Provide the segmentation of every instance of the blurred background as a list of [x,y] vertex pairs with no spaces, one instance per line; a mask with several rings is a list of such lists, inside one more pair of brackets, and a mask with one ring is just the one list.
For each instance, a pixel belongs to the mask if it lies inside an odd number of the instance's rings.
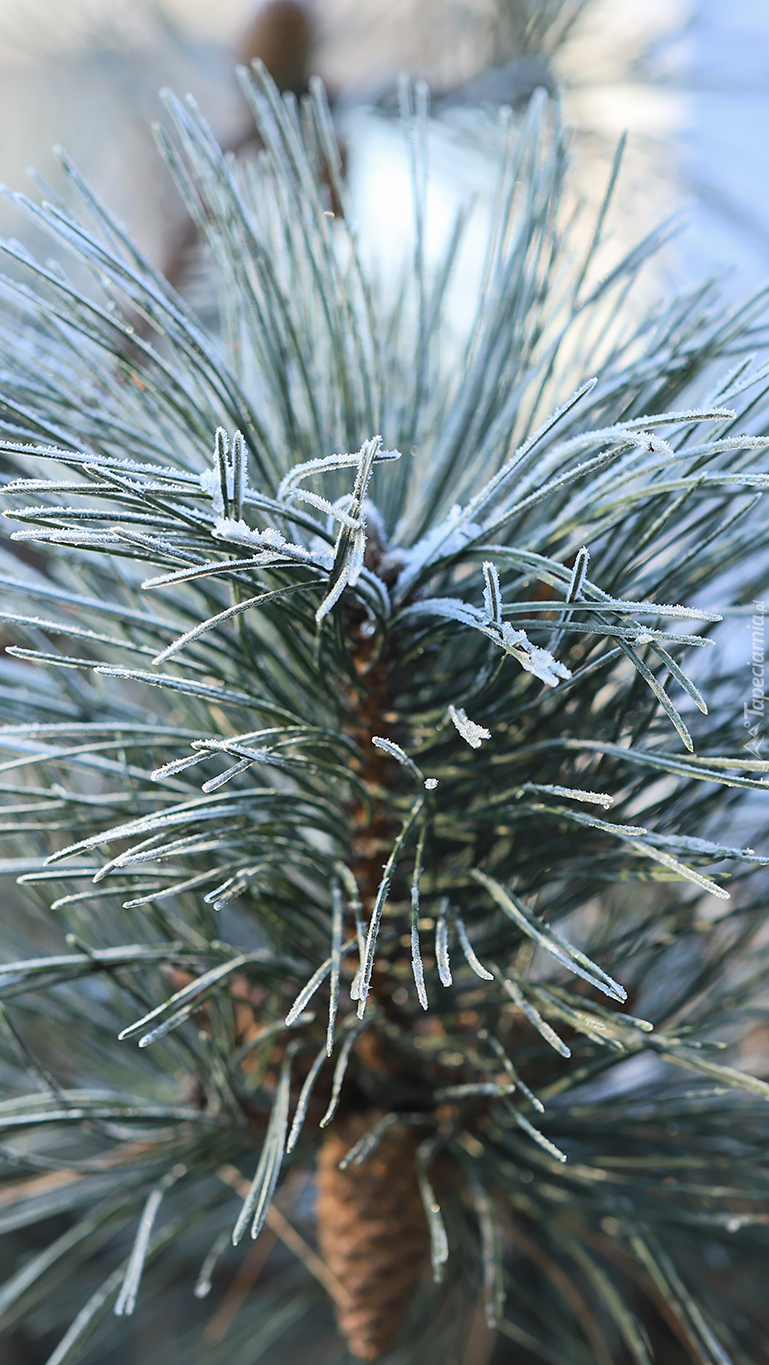
[[[627,153],[612,222],[617,256],[667,217],[683,209],[684,225],[648,272],[647,301],[717,272],[735,299],[769,280],[769,5],[761,0],[546,0],[274,0],[259,6],[248,0],[0,0],[0,182],[37,193],[26,177],[31,164],[56,193],[69,194],[52,147],[59,142],[160,268],[205,312],[206,274],[187,220],[153,142],[151,122],[163,116],[160,87],[193,93],[221,143],[236,152],[251,150],[249,118],[234,76],[235,64],[262,57],[281,89],[303,93],[313,72],[327,84],[346,153],[355,209],[365,249],[378,258],[384,277],[409,239],[408,165],[396,118],[400,72],[428,81],[438,119],[431,149],[432,176],[428,227],[437,253],[459,205],[473,206],[455,305],[460,315],[473,294],[493,180],[494,147],[489,116],[502,104],[521,110],[536,87],[561,92],[566,121],[575,125],[574,197],[596,207],[602,199],[618,139],[627,130]],[[221,1302],[203,1308],[190,1299],[188,1283],[173,1289],[178,1267],[169,1256],[164,1311],[109,1359],[116,1365],[182,1365],[189,1331],[204,1332],[212,1350],[226,1335],[252,1286],[236,1280]],[[32,1329],[14,1329],[2,1345],[6,1365],[43,1365],[58,1334],[42,1319]],[[18,911],[6,928],[3,957],[47,950],[47,921]],[[43,1224],[5,1240],[1,1270],[21,1262],[66,1225]],[[45,257],[48,244],[1,199],[0,234],[17,238]],[[279,1361],[308,1357],[306,1341],[289,1339]],[[275,1268],[292,1260],[278,1247]],[[302,1227],[301,1199],[294,1220]]]
[[[301,89],[311,71],[323,76],[346,129],[362,224],[385,239],[397,204],[400,149],[381,118],[366,117],[371,106],[391,110],[399,71],[427,78],[438,110],[448,113],[524,100],[537,85],[562,89],[567,119],[578,125],[578,176],[587,198],[603,193],[605,170],[621,131],[630,135],[616,230],[637,236],[674,209],[684,205],[689,228],[666,253],[671,286],[723,267],[735,294],[753,287],[769,273],[769,141],[763,132],[769,108],[769,5],[754,0],[506,0],[281,0],[260,8],[248,0],[67,0],[0,0],[0,179],[22,189],[30,163],[57,186],[52,144],[61,142],[161,267],[171,268],[183,233],[183,217],[153,144],[149,123],[162,114],[157,92],[163,84],[195,95],[221,141],[236,148],[247,138],[248,120],[233,74],[235,62],[262,55],[283,87]],[[482,193],[483,170],[466,155],[457,176],[456,145],[444,179],[453,194]],[[19,236],[22,227],[10,209],[0,208],[0,231]]]

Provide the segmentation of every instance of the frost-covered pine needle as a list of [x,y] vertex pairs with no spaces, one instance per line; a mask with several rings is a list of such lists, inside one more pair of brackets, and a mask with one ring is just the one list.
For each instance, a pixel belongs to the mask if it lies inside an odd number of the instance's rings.
[[492,878],[478,869],[472,869],[471,877],[486,888],[495,903],[525,934],[542,947],[558,961],[607,995],[619,1001],[623,1001],[628,997],[625,989],[578,949],[569,944],[561,935],[536,920],[529,910],[512,892],[506,891]]
[[563,1057],[568,1059],[572,1056],[571,1051],[558,1035],[542,1017],[538,1010],[526,998],[517,983],[500,975],[501,983],[511,999],[550,1046]]
[[213,1274],[221,1257],[231,1243],[231,1238],[229,1232],[225,1231],[218,1236],[214,1242],[202,1265],[198,1278],[195,1285],[194,1292],[196,1298],[206,1298],[211,1291]]
[[529,1101],[539,1113],[545,1113],[545,1107],[539,1099],[525,1084],[498,1039],[484,1028],[478,1031],[478,1039],[487,1043],[498,1058],[514,1085]]
[[424,776],[417,766],[401,747],[392,741],[378,736],[372,736],[372,744],[381,751],[386,753],[409,771],[422,786],[425,781]]
[[459,916],[455,916],[454,921],[465,958],[472,969],[481,979],[489,981],[494,979],[493,973],[489,972],[480,962],[470,942],[464,922]]
[[473,748],[480,748],[483,740],[491,739],[491,733],[488,729],[469,720],[464,709],[450,705],[448,709],[449,715],[456,729],[465,741]]
[[394,842],[379,885],[366,936],[364,956],[358,988],[358,1017],[363,1018],[370,986],[376,948],[384,908],[389,892],[392,875],[402,848],[411,829],[421,812],[424,805],[424,798],[420,797],[414,803],[402,826],[400,833]]
[[331,980],[329,998],[329,1008],[326,1049],[329,1058],[333,1051],[335,1028],[338,1005],[341,959],[341,949],[343,925],[342,897],[339,884],[335,881],[332,885],[332,923],[331,927],[332,945],[330,972]]
[[410,891],[411,911],[410,938],[412,973],[418,1000],[423,1010],[427,1010],[429,1005],[425,981],[424,963],[422,958],[419,934],[420,900],[420,882],[427,829],[426,821],[422,821],[415,855],[413,876]]
[[496,1328],[504,1312],[505,1299],[504,1274],[501,1233],[491,1199],[474,1173],[471,1177],[470,1187],[479,1225],[481,1236],[484,1309],[488,1327],[492,1330]]
[[364,1023],[350,1029],[339,1054],[333,1075],[331,1097],[326,1111],[320,1121],[319,1127],[326,1128],[333,1118],[339,1102],[342,1086],[353,1046],[365,1025]]
[[509,1100],[503,1098],[503,1103],[519,1128],[524,1132],[540,1147],[559,1162],[564,1163],[568,1160],[567,1155],[563,1152],[533,1125],[529,1121],[525,1115],[521,1114]]
[[449,958],[449,925],[448,918],[449,904],[448,899],[444,898],[440,905],[435,930],[435,953],[439,976],[442,984],[447,987],[452,985],[453,981]]
[[330,973],[332,969],[332,957],[328,957],[319,967],[299,993],[284,1019],[287,1026],[291,1026],[303,1011],[309,1001]]
[[424,1114],[402,1112],[398,1111],[387,1114],[378,1119],[366,1133],[350,1147],[338,1164],[339,1170],[344,1171],[352,1164],[358,1166],[363,1165],[376,1149],[385,1133],[394,1126],[412,1126],[425,1127]]
[[134,1311],[148,1248],[156,1217],[165,1194],[172,1185],[186,1174],[186,1168],[179,1164],[166,1173],[151,1192],[145,1204],[127,1266],[121,1289],[113,1309],[115,1316],[131,1315]]
[[248,961],[248,954],[241,954],[230,961],[210,970],[176,992],[165,1002],[154,1009],[137,1021],[122,1030],[117,1036],[121,1041],[137,1033],[153,1020],[166,1013],[175,1006],[183,1004],[185,1008],[224,978],[240,968]]
[[449,1255],[448,1238],[439,1203],[429,1177],[429,1169],[436,1150],[436,1143],[434,1139],[426,1139],[417,1150],[417,1165],[419,1189],[428,1225],[430,1240],[430,1257],[433,1281],[438,1284],[442,1282],[445,1264]]
[[325,1043],[323,1048],[318,1052],[301,1088],[286,1148],[287,1155],[292,1152],[299,1138],[306,1117],[307,1109],[314,1085],[321,1068],[328,1057]]
[[250,1187],[232,1233],[232,1244],[237,1246],[251,1221],[251,1237],[256,1238],[261,1230],[269,1208],[279,1176],[285,1150],[290,1094],[291,1072],[291,1053],[284,1057],[272,1109],[256,1171]]

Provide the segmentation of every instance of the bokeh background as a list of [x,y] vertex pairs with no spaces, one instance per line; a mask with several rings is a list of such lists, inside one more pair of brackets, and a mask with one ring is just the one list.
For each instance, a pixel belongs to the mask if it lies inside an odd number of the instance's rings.
[[[602,179],[600,168],[623,129],[630,134],[624,194],[629,223],[637,230],[679,206],[687,208],[688,231],[668,253],[669,269],[689,280],[718,267],[732,270],[731,289],[746,290],[769,273],[769,6],[758,0],[585,0],[585,4],[527,0],[316,0],[306,6],[314,30],[310,61],[346,112],[386,98],[400,70],[426,77],[437,96],[468,104],[504,102],[541,81],[562,86],[567,116],[580,126],[581,171],[587,192]],[[161,113],[157,90],[163,85],[194,93],[221,140],[236,144],[248,123],[233,76],[234,62],[244,57],[258,5],[245,0],[0,0],[0,177],[15,188],[22,188],[29,165],[56,182],[52,144],[61,142],[160,263],[170,247],[179,213],[153,144],[149,123]],[[558,11],[563,19],[526,36],[520,14],[546,15]],[[20,227],[9,209],[1,209],[0,230],[19,235]],[[581,10],[571,28],[565,21]]]

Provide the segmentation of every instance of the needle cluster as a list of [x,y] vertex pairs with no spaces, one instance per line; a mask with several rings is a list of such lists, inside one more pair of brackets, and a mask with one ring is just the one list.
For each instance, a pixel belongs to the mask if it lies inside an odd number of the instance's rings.
[[[10,1231],[59,1214],[66,1222],[0,1288],[3,1320],[59,1323],[48,1364],[105,1359],[133,1311],[155,1313],[148,1295],[171,1275],[201,1298],[229,1281],[240,1238],[272,1236],[299,1171],[340,1150],[340,1134],[361,1133],[340,1164],[356,1172],[382,1148],[413,1161],[431,1263],[409,1318],[376,1337],[393,1360],[448,1360],[476,1310],[528,1360],[583,1365],[689,1358],[712,1365],[762,1359],[769,1086],[721,1057],[754,1029],[764,970],[765,903],[746,875],[768,861],[743,844],[769,764],[745,751],[743,662],[723,642],[758,610],[769,534],[756,509],[767,482],[766,367],[752,362],[765,299],[725,313],[709,285],[638,320],[628,296],[658,233],[600,273],[608,198],[587,238],[568,204],[568,148],[555,108],[536,96],[521,122],[502,114],[498,182],[476,312],[461,340],[446,312],[464,217],[436,267],[426,264],[427,97],[402,88],[402,118],[413,171],[415,242],[400,289],[381,289],[363,259],[322,88],[298,104],[259,73],[242,79],[264,149],[253,166],[223,157],[195,106],[167,97],[174,130],[157,138],[207,248],[220,299],[220,331],[208,333],[64,158],[85,215],[13,196],[75,266],[37,262],[12,241],[0,338],[5,511],[17,527],[2,563],[1,764],[8,873],[16,873],[35,933],[67,939],[40,956],[20,951],[0,969],[6,1097],[0,1104],[0,1154],[8,1166],[0,1224]],[[203,1363],[288,1359],[346,1288],[295,1230],[309,1270],[292,1260],[248,1300],[226,1341],[180,1332],[182,1358]]]

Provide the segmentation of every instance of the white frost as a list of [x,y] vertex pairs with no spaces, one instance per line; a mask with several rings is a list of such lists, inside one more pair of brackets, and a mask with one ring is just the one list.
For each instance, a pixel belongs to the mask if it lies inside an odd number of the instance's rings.
[[465,710],[450,705],[448,709],[450,718],[461,736],[474,749],[480,748],[483,740],[491,739],[491,732],[484,727],[468,719]]

